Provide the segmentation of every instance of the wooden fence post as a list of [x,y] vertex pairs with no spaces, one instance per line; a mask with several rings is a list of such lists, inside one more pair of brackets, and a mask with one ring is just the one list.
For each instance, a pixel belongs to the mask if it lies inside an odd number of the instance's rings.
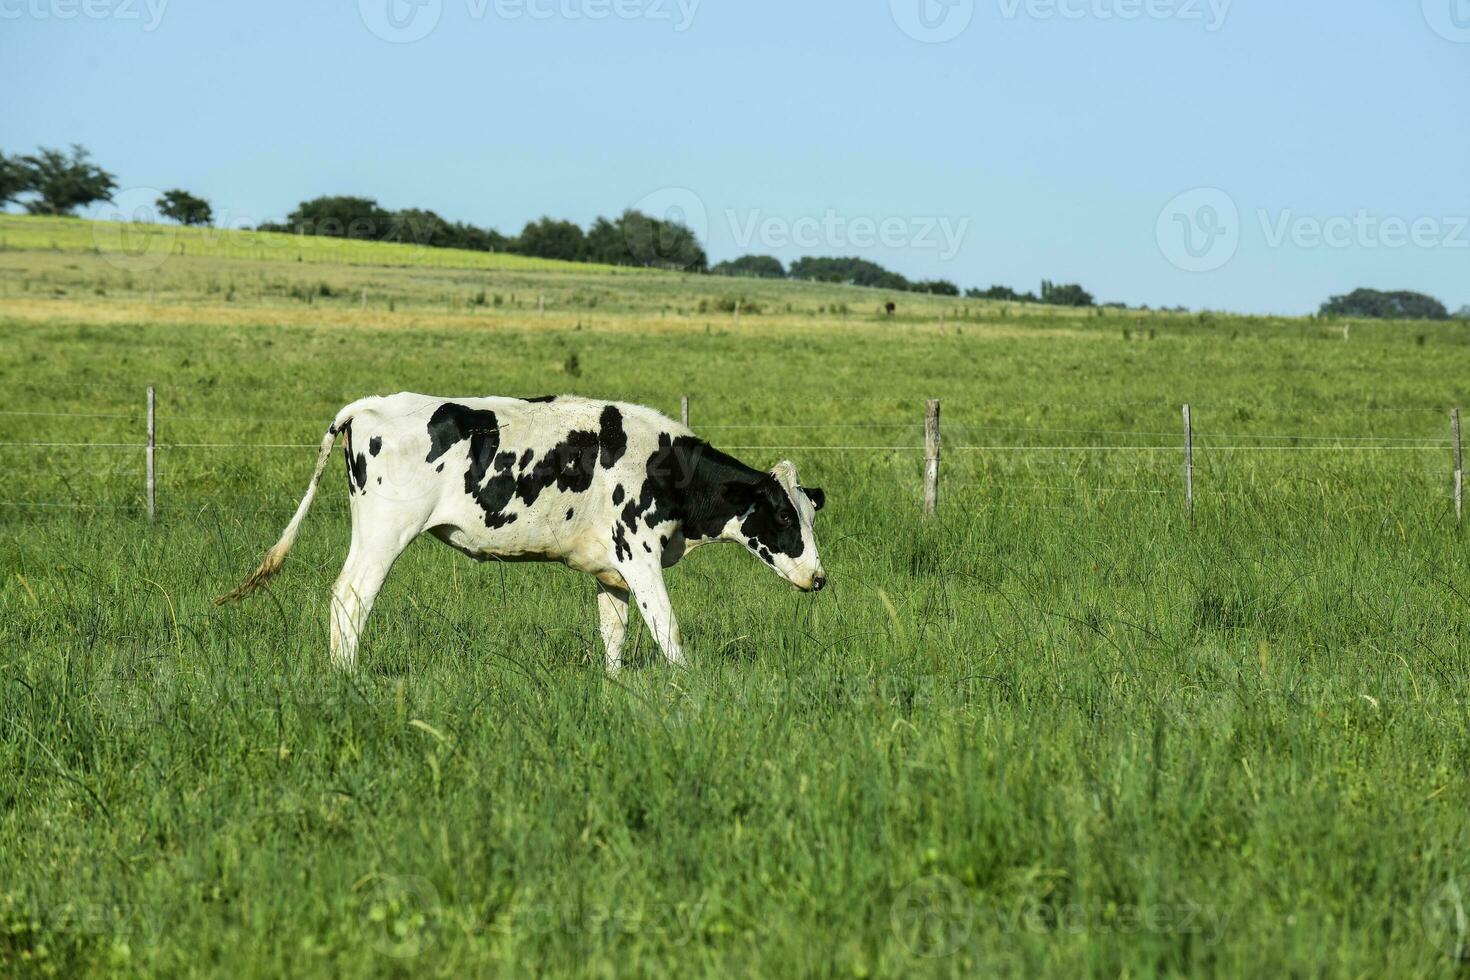
[[925,464],[923,510],[925,516],[932,517],[937,512],[939,471],[941,443],[940,420],[940,400],[930,399],[926,401],[925,424]]
[[1184,472],[1185,496],[1188,514],[1192,521],[1193,516],[1194,492],[1193,482],[1194,474],[1192,418],[1191,405],[1187,403],[1183,405],[1184,445]]
[[155,388],[150,385],[147,389],[147,413],[146,478],[147,513],[150,521],[154,519],[156,510],[155,450],[156,446],[155,401]]
[[1457,524],[1462,521],[1464,479],[1463,474],[1460,412],[1457,407],[1451,410],[1451,417],[1454,459],[1454,480],[1453,485],[1454,501]]
[[681,422],[687,427],[689,424],[689,395],[683,395],[680,400]]

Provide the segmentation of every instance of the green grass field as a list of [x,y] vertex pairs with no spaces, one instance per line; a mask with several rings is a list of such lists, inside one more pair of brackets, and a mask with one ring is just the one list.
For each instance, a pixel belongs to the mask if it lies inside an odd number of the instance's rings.
[[[949,976],[1463,976],[1470,957],[1469,571],[1452,504],[1448,408],[1467,399],[1470,331],[1459,325],[1308,320],[1061,310],[901,295],[891,320],[872,290],[566,267],[411,265],[365,249],[348,263],[189,249],[139,270],[82,230],[59,234],[13,217],[0,221],[0,426],[0,975],[223,976],[740,975]],[[621,678],[603,676],[591,581],[557,567],[476,565],[427,538],[408,549],[372,615],[356,677],[334,675],[326,658],[327,591],[347,551],[346,495],[336,466],[288,564],[267,593],[239,607],[213,607],[278,536],[311,471],[319,433],[346,400],[403,388],[447,394],[568,392],[640,400],[674,413],[687,392],[695,429],[755,465],[790,457],[829,497],[817,528],[832,589],[803,597],[737,550],[702,551],[670,575],[693,666],[671,673],[640,629]],[[939,517],[920,517],[923,400],[942,398],[945,440]],[[158,388],[159,515],[143,512],[143,391]],[[1182,502],[1181,402],[1196,413],[1196,504],[1192,522]]]

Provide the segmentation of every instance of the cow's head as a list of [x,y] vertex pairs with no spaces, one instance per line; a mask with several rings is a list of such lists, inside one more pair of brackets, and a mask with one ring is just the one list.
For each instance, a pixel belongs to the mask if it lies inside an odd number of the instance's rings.
[[801,487],[795,465],[789,461],[783,461],[755,483],[733,482],[725,485],[725,497],[737,510],[726,536],[741,543],[785,579],[803,591],[820,591],[827,582],[814,537],[813,524],[815,513],[825,505],[825,495],[821,489]]

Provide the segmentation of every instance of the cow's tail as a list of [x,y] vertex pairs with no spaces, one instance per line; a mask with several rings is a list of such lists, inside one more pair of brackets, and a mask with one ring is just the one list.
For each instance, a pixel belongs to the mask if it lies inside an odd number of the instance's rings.
[[232,591],[216,599],[216,604],[221,605],[241,600],[249,596],[279,571],[295,541],[300,528],[313,502],[318,484],[332,454],[337,437],[349,420],[339,420],[329,427],[320,444],[320,452],[308,488],[293,517],[286,527],[280,539],[266,554],[259,565],[245,581]]

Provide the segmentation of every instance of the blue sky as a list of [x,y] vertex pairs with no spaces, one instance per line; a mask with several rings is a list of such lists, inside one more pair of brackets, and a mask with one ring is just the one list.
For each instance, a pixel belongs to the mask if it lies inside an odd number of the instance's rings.
[[416,206],[511,233],[542,213],[586,222],[631,206],[687,216],[717,260],[743,253],[861,255],[915,277],[1034,289],[1042,278],[1083,283],[1102,300],[1263,312],[1309,313],[1329,295],[1361,286],[1425,290],[1455,308],[1470,302],[1470,0],[877,0],[864,4],[747,0],[180,0],[0,0],[0,151],[83,142],[127,189],[183,187],[208,197],[227,224],[280,218],[303,199],[332,192],[374,196],[387,207]]

